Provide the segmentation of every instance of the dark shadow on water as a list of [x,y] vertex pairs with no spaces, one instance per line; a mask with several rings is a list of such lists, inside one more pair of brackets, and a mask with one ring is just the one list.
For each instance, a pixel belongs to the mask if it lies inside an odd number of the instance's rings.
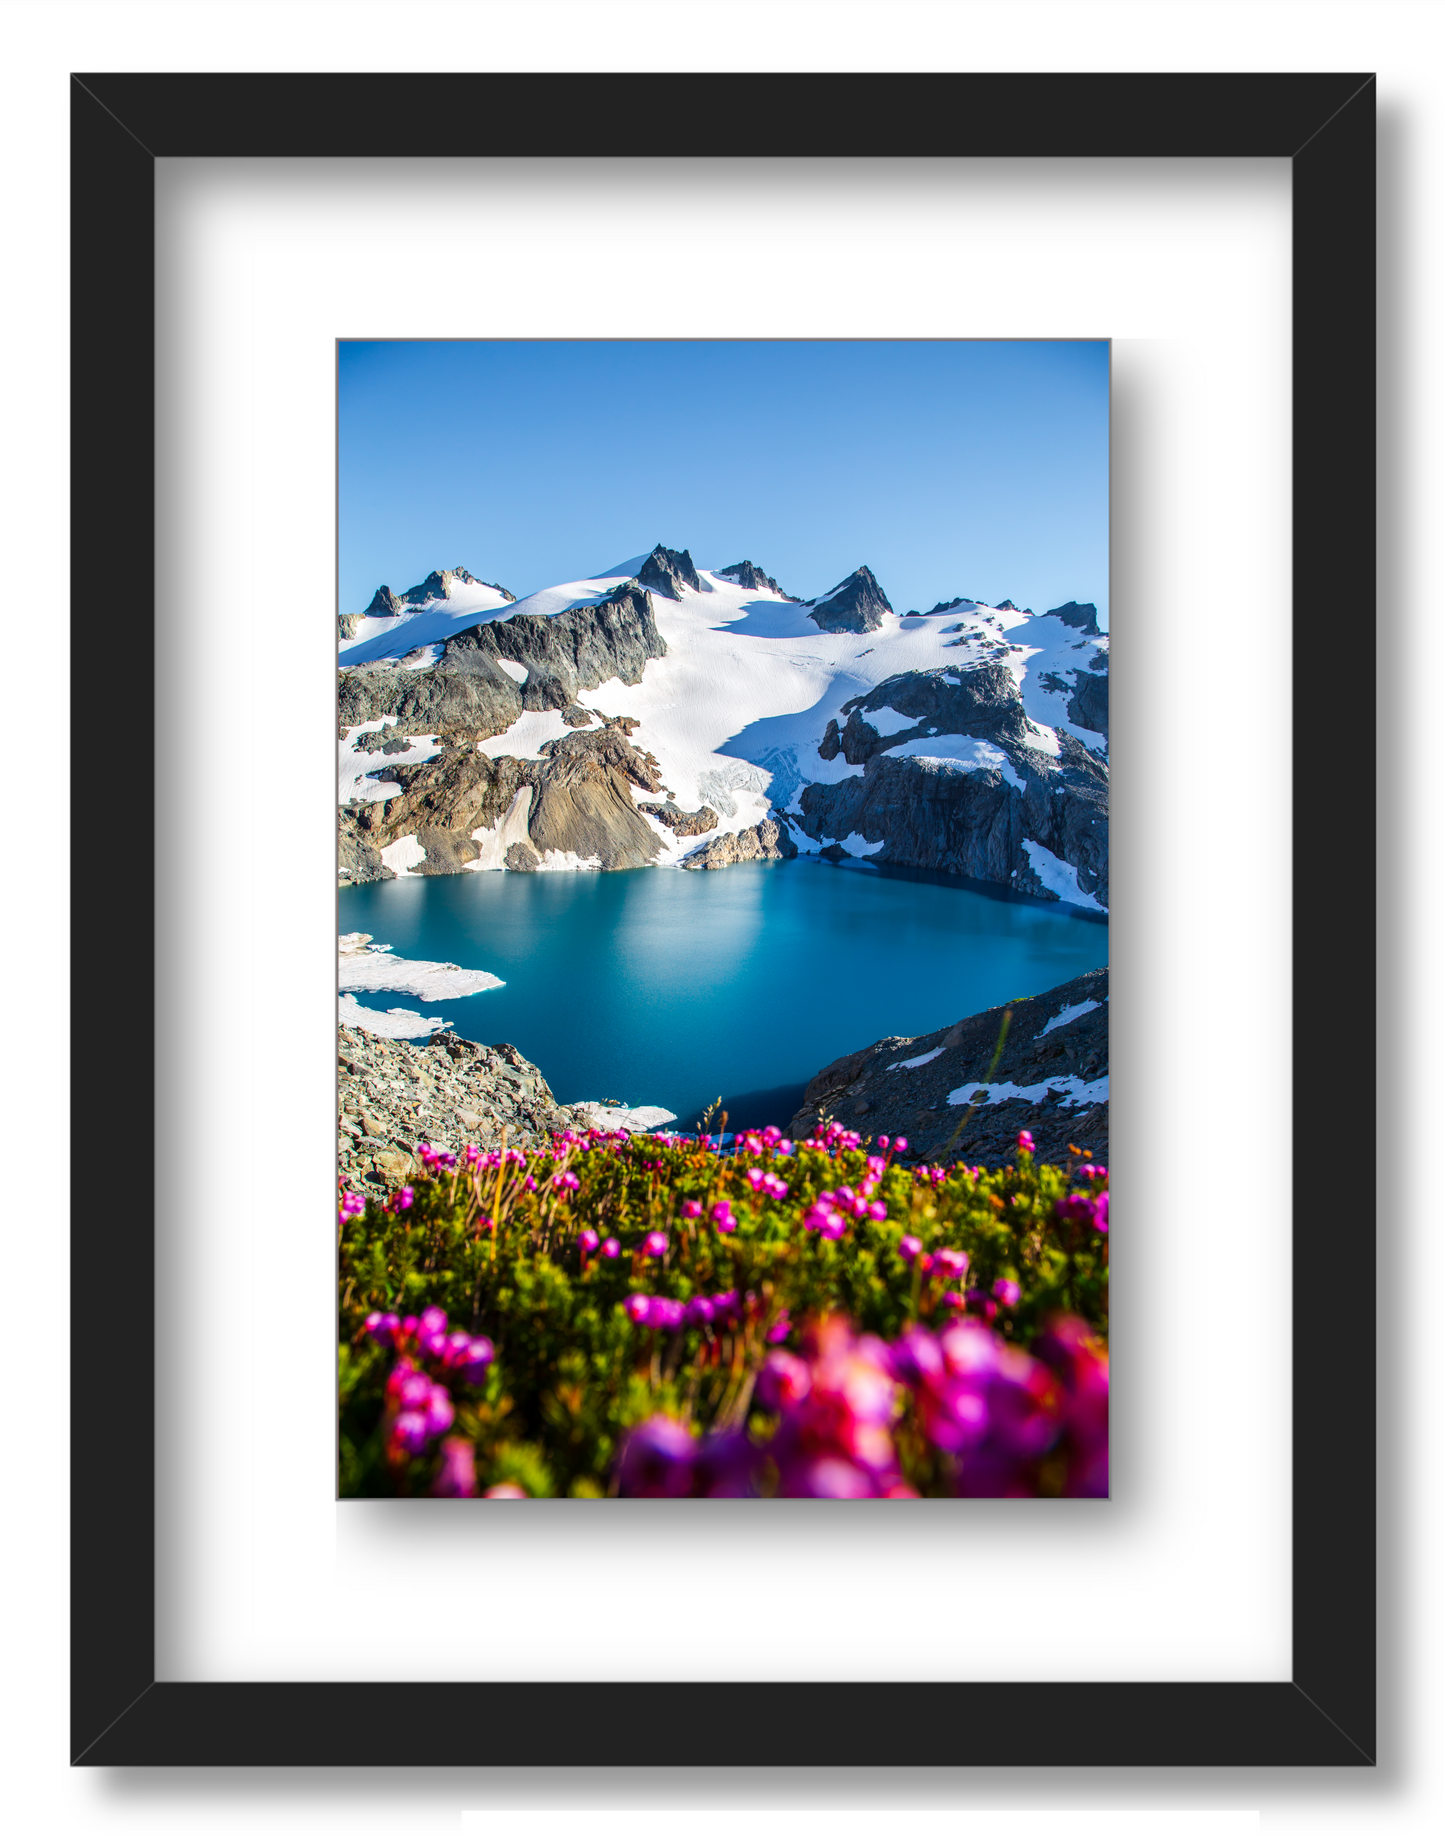
[[[728,1113],[728,1133],[773,1125],[787,1133],[791,1118],[802,1105],[806,1084],[798,1083],[751,1091],[735,1096],[724,1096],[721,1107]],[[701,1126],[701,1115],[680,1118],[676,1127],[693,1133]],[[716,1113],[708,1126],[717,1129]]]
[[998,884],[940,870],[863,859],[827,860],[817,857],[800,857],[800,862],[844,872],[855,872],[974,893],[997,902],[1037,909],[1048,909],[1070,918],[1107,926],[1110,915],[1060,901],[1042,900]]

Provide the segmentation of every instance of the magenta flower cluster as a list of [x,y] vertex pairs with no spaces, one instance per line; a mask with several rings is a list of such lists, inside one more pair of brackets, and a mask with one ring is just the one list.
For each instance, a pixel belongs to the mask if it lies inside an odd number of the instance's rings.
[[961,1319],[935,1335],[915,1325],[892,1348],[894,1372],[911,1389],[916,1419],[928,1443],[950,1461],[955,1493],[975,1497],[1028,1496],[1037,1492],[1037,1468],[1046,1457],[1058,1454],[1064,1463],[1063,1492],[1072,1496],[1107,1496],[1108,1356],[1083,1322],[1069,1316],[1051,1323],[1028,1354],[1002,1339],[978,1319]]
[[753,1298],[751,1293],[741,1302],[737,1289],[732,1289],[710,1296],[697,1296],[686,1302],[667,1297],[632,1293],[624,1300],[623,1307],[629,1321],[654,1330],[673,1330],[692,1325],[709,1325],[729,1326],[739,1324]]
[[759,1131],[749,1131],[743,1135],[738,1145],[740,1152],[755,1155],[770,1153],[780,1157],[787,1157],[793,1153],[793,1142],[782,1135],[782,1131],[773,1125]]
[[789,1192],[789,1185],[772,1172],[756,1167],[751,1167],[747,1169],[744,1177],[755,1195],[760,1193],[779,1201],[786,1199]]
[[1086,1193],[1072,1193],[1056,1203],[1055,1212],[1061,1219],[1089,1226],[1101,1234],[1107,1235],[1109,1227],[1109,1193],[1106,1189],[1096,1194]]
[[873,1161],[869,1160],[870,1176],[861,1181],[857,1190],[845,1184],[835,1190],[823,1189],[802,1217],[803,1228],[820,1232],[823,1237],[835,1241],[842,1238],[851,1220],[868,1218],[877,1221],[886,1220],[888,1214],[885,1202],[872,1198],[883,1169],[880,1161],[878,1174],[872,1173]]
[[1053,1467],[1053,1489],[1074,1497],[1108,1496],[1108,1355],[1083,1321],[1065,1315],[1050,1323],[1029,1354],[1007,1343],[976,1318],[956,1321],[937,1334],[915,1325],[891,1346],[834,1316],[809,1330],[801,1356],[781,1349],[769,1354],[756,1381],[755,1400],[778,1419],[769,1441],[759,1444],[734,1429],[698,1438],[678,1421],[655,1415],[627,1437],[618,1465],[618,1489],[624,1496],[751,1496],[770,1486],[780,1497],[895,1498],[917,1496],[904,1477],[897,1433],[910,1417],[958,1496],[1030,1496],[1039,1492],[1041,1468]]
[[[432,1306],[418,1316],[374,1312],[367,1316],[363,1331],[377,1344],[395,1350],[399,1355],[386,1381],[382,1431],[389,1463],[403,1466],[452,1426],[456,1411],[447,1380],[457,1380],[474,1386],[482,1383],[495,1355],[491,1340],[449,1328],[445,1311]],[[454,1453],[444,1458],[440,1483],[453,1484],[462,1455]],[[445,1492],[439,1495],[474,1495]]]

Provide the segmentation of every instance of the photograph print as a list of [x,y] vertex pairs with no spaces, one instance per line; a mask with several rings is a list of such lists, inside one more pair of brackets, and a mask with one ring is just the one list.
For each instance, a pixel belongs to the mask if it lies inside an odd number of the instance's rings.
[[338,384],[338,1493],[440,1499],[1108,1497],[1109,1075],[1109,346],[1107,341],[479,341],[341,341]]

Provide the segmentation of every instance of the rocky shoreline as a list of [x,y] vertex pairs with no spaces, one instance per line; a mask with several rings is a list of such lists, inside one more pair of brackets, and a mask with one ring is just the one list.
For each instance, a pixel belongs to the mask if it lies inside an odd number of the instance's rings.
[[[995,1167],[1015,1158],[1019,1131],[1031,1131],[1039,1159],[1065,1164],[1076,1149],[1107,1165],[1109,1153],[1109,970],[1103,967],[1041,994],[987,1010],[922,1036],[890,1036],[837,1060],[816,1074],[789,1126],[794,1138],[805,1139],[822,1119],[836,1119],[865,1136],[905,1136],[909,1161],[965,1160]],[[488,1150],[502,1144],[542,1148],[556,1132],[601,1126],[639,1131],[672,1119],[664,1109],[628,1111],[616,1104],[559,1104],[541,1070],[510,1044],[482,1045],[442,1030],[423,1044],[391,1039],[345,1025],[338,1028],[338,1172],[355,1190],[385,1192],[422,1175],[416,1148],[423,1140],[458,1154],[469,1143]],[[1009,1022],[1001,1053],[999,1043],[1006,1012]]]
[[421,1175],[423,1169],[414,1149],[423,1141],[457,1153],[471,1142],[484,1149],[500,1147],[504,1130],[509,1146],[546,1146],[553,1132],[593,1126],[588,1111],[558,1104],[542,1072],[510,1044],[480,1045],[444,1030],[422,1045],[386,1038],[349,1026],[338,1027],[338,1173],[354,1190],[385,1192]]

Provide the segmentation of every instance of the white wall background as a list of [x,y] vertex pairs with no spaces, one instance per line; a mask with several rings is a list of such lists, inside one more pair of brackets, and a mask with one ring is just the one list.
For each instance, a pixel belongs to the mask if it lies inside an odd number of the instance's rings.
[[[158,1103],[169,1148],[158,1217],[158,1675],[165,1679],[870,1679],[1277,1680],[1289,1677],[1290,1170],[1276,1131],[1290,1111],[1290,180],[1288,162],[199,161],[162,161],[157,173],[158,836],[187,839],[158,858]],[[338,325],[381,335],[1113,335],[1112,798],[1112,1494],[1108,1507],[1013,1504],[913,1512],[542,1506],[510,1514],[335,1499],[332,1240],[334,1008],[333,766],[334,339]],[[791,275],[792,285],[657,288],[645,300],[538,283],[557,270],[606,272],[661,221],[684,222],[696,249],[747,248],[754,273]],[[1199,1261],[1220,1227],[1217,1179],[1178,1180],[1207,1118],[1243,1075],[1260,1118],[1229,1144],[1228,1240],[1248,1263],[1249,1305],[1226,1306]],[[741,1601],[760,1624],[809,1628],[763,1654],[750,1639],[657,1641],[657,1626],[694,1623],[704,1576],[713,1612]],[[1205,633],[1241,653],[1200,745],[1173,743]],[[377,250],[449,247],[447,287],[376,299]],[[1096,1601],[1087,1639],[1059,1640],[1056,1598],[1042,1573]],[[285,835],[254,782],[265,758],[289,761]],[[284,670],[251,612],[286,582]],[[872,251],[874,279],[818,290],[858,246]],[[405,1574],[408,1613],[362,1615]],[[214,1360],[214,1343],[274,1347],[254,1360]],[[1009,1628],[1008,1637],[939,1635],[947,1624]]]
[[[8,1800],[23,1827],[76,1830],[375,1827],[418,1812],[449,1827],[550,1828],[581,1813],[612,1826],[649,1827],[706,1801],[708,1819],[749,1815],[770,1828],[872,1824],[880,1814],[932,1830],[1043,1830],[1064,1815],[1088,1829],[1269,1827],[1370,1832],[1427,1830],[1445,1813],[1442,1719],[1441,1479],[1432,1461],[1435,1321],[1429,1287],[1414,1276],[1432,1257],[1431,1183],[1441,1090],[1431,1042],[1442,1004],[1426,914],[1441,907],[1429,687],[1444,665],[1431,541],[1445,494],[1445,388],[1429,302],[1442,297],[1438,225],[1445,216],[1445,89],[1435,6],[809,7],[10,7],[0,18],[0,126],[7,156],[4,212],[7,439],[0,453],[7,657],[64,663],[65,596],[42,590],[66,550],[65,160],[69,69],[343,68],[1378,69],[1381,77],[1381,540],[1383,968],[1382,1093],[1382,1766],[1375,1775],[1143,1774],[674,1775],[366,1775],[103,1776],[66,1771],[63,1498],[34,1490],[45,1447],[11,1465],[23,1488],[0,1520],[7,1573],[3,1729]],[[59,961],[13,994],[12,1034],[25,1042],[23,1077],[5,1067],[13,1175],[63,1142],[63,978]],[[16,884],[3,907],[10,960],[36,949],[35,903],[24,898],[26,868],[45,860],[47,899],[57,886],[38,840],[7,852]],[[47,1317],[11,1320],[11,1367],[63,1382],[63,1357]],[[64,760],[56,718],[11,696],[12,758]],[[42,1412],[13,1391],[12,1421],[34,1421]]]

